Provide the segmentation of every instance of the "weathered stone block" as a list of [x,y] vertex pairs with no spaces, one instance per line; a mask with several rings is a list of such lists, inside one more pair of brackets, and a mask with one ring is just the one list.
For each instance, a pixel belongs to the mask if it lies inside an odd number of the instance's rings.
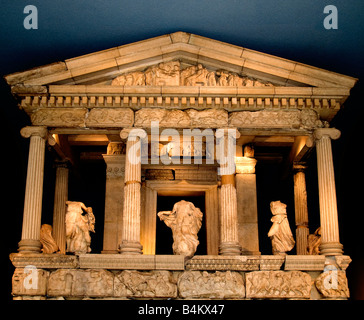
[[315,285],[319,292],[326,298],[349,298],[350,296],[348,287],[348,283],[345,272],[340,270],[332,269],[334,270],[328,270],[322,273],[317,277],[315,281]]
[[34,266],[29,266],[25,268],[16,268],[12,278],[12,294],[15,295],[41,296],[46,295],[47,289],[47,280],[49,275],[48,271],[42,269],[38,269]]
[[86,127],[132,127],[134,120],[134,113],[131,109],[127,108],[93,108],[89,113],[86,122]]
[[202,270],[225,271],[238,271],[259,270],[260,256],[255,255],[247,256],[239,256],[241,255],[233,256],[211,255],[206,256],[196,255],[186,263],[186,270]]
[[23,268],[27,266],[32,265],[40,269],[48,269],[69,268],[78,268],[78,258],[77,256],[61,254],[30,253],[24,254],[18,253],[10,253],[10,259],[13,264],[16,268]]
[[281,267],[284,262],[285,259],[284,256],[278,255],[262,255],[260,258],[260,270],[280,270]]
[[192,127],[201,128],[217,128],[228,125],[228,114],[225,110],[211,109],[199,111],[191,109],[185,111],[179,110],[171,110],[155,108],[144,108],[135,112],[135,127],[150,127],[152,121],[158,121],[160,127],[174,128],[188,128]]
[[112,273],[108,271],[100,269],[95,270],[95,269],[82,270],[76,269],[60,269],[51,273],[48,282],[48,296],[58,296],[97,297],[107,297],[113,295],[113,281],[114,277]]
[[116,275],[114,281],[114,295],[118,297],[152,298],[177,298],[177,290],[176,281],[173,277],[172,273],[168,271],[158,271],[144,272],[124,270]]
[[186,271],[181,274],[178,280],[178,286],[179,296],[183,298],[196,298],[219,299],[224,299],[245,298],[245,290],[243,276],[237,272],[230,272],[232,271],[210,273],[205,271]]
[[81,108],[42,108],[35,111],[31,116],[31,121],[33,125],[39,125],[53,127],[85,127],[85,120],[87,109]]
[[286,255],[285,259],[285,263],[284,270],[291,270],[312,271],[321,271],[324,269],[325,265],[325,256],[321,255]]
[[297,271],[283,272],[285,271],[255,271],[246,274],[246,294],[247,298],[310,298],[311,286],[311,278],[309,274],[303,272]]
[[294,110],[285,111],[281,110],[277,111],[270,111],[266,110],[253,112],[248,111],[236,112],[231,112],[229,115],[229,125],[234,127],[243,128],[270,128],[303,129],[308,129],[322,127],[322,124],[316,112],[312,110],[302,110],[302,111],[294,109]]

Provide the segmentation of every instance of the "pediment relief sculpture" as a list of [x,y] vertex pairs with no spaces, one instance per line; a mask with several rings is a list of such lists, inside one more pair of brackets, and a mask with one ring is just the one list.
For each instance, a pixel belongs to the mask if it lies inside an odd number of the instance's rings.
[[231,86],[258,87],[273,87],[272,83],[258,80],[253,78],[224,70],[210,71],[201,64],[194,65],[183,67],[179,60],[160,63],[159,64],[148,68],[144,71],[136,71],[123,74],[115,78],[111,83],[112,86],[224,86],[222,87]]

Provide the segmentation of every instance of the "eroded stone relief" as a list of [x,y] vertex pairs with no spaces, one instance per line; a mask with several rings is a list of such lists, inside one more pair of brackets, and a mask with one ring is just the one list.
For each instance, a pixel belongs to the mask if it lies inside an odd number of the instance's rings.
[[252,112],[251,111],[231,112],[229,115],[229,125],[232,126],[248,128],[282,128],[297,129],[318,128],[323,127],[323,123],[319,119],[318,114],[313,110],[293,110],[285,111],[281,110],[277,111],[265,110]]
[[77,296],[81,297],[85,296],[92,297],[100,297],[102,296],[107,297],[113,295],[113,285],[114,277],[111,271],[99,269],[86,270],[76,269],[58,269],[50,274],[48,282],[48,288],[47,292],[48,296]]
[[126,297],[160,298],[172,297],[177,298],[177,289],[176,280],[169,271],[160,271],[142,272],[125,270],[115,275],[114,286],[114,292],[115,296]]
[[254,79],[250,77],[244,76],[224,70],[210,71],[201,64],[184,67],[181,64],[177,59],[176,61],[164,62],[148,68],[144,71],[136,71],[123,74],[117,77],[112,81],[111,85],[118,86],[193,86],[235,86],[258,87],[273,86],[273,84],[269,82],[265,82]]
[[182,298],[198,298],[221,299],[226,299],[241,298],[245,297],[245,290],[243,277],[240,273],[229,271],[223,272],[217,271],[213,273],[210,273],[206,271],[186,271],[178,278],[178,285],[179,293]]
[[299,271],[292,271],[288,272],[282,271],[255,271],[246,274],[246,296],[250,298],[309,298],[311,290],[311,277],[306,273]]
[[[266,270],[256,271],[249,271],[245,272],[228,270],[217,271],[213,267],[210,272],[203,268],[199,270],[169,271],[165,270],[142,271],[130,270],[111,271],[106,269],[94,268],[79,269],[71,266],[59,269],[59,266],[52,266],[50,270],[44,270],[31,265],[26,267],[17,267],[12,278],[12,293],[16,299],[49,299],[76,298],[81,299],[96,298],[113,299],[117,298],[128,299],[180,298],[187,299],[318,299],[317,293],[323,298],[334,299],[345,299],[349,297],[348,283],[345,272],[338,269],[333,265],[327,265],[322,273],[316,277],[309,273],[296,270],[292,271],[275,270],[276,266],[265,265]],[[60,255],[48,255],[55,257]],[[274,256],[265,256],[270,258]]]
[[228,112],[220,109],[208,109],[200,111],[190,109],[185,111],[179,110],[172,110],[157,108],[144,108],[135,112],[135,119],[134,126],[138,127],[151,126],[152,121],[158,121],[158,125],[161,127],[176,128],[190,128],[188,127],[212,128],[224,126],[228,126]]
[[328,270],[320,274],[315,281],[315,284],[319,292],[326,298],[348,298],[350,295],[348,287],[348,283],[346,275],[344,271],[338,270],[334,267],[333,270]]

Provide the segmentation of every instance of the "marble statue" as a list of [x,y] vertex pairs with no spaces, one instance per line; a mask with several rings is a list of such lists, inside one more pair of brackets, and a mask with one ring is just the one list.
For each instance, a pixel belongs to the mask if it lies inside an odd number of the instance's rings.
[[175,255],[183,255],[187,257],[192,257],[196,251],[197,247],[199,243],[197,235],[202,225],[202,217],[203,215],[199,208],[196,208],[192,202],[182,200],[174,204],[172,211],[159,211],[158,216],[166,225],[172,229],[173,237],[173,251]]
[[278,201],[272,201],[270,204],[271,211],[274,216],[270,219],[273,223],[269,231],[268,235],[271,239],[272,243],[272,250],[274,255],[280,254],[284,255],[294,247],[295,243],[289,224],[287,217],[286,209],[287,205]]
[[315,230],[314,234],[312,234],[308,235],[308,239],[307,252],[309,255],[317,255],[320,253],[319,248],[319,247],[321,243],[321,227],[320,227]]
[[52,226],[48,224],[44,224],[41,226],[40,233],[40,241],[42,245],[42,249],[41,249],[43,253],[52,253],[56,252],[60,249],[59,248],[54,239],[52,235]]
[[[91,242],[90,231],[95,232],[94,226],[95,224],[95,218],[91,207],[87,207],[81,202],[67,201],[66,224],[66,242],[67,252],[78,253],[87,253],[91,252],[90,246]],[[88,213],[82,214],[84,209]]]

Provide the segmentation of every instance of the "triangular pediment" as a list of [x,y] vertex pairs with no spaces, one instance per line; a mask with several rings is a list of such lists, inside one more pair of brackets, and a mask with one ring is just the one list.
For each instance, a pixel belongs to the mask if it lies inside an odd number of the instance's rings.
[[[240,76],[244,81],[236,79],[239,85],[251,84],[248,79],[264,84],[291,87],[332,87],[351,88],[355,84],[356,79],[343,75],[274,56],[195,35],[182,32],[174,33],[93,53],[25,71],[12,74],[5,77],[9,84],[16,87],[15,91],[25,91],[21,87],[57,85],[110,85],[115,78],[135,72],[145,72],[159,67],[162,72],[163,66],[168,68],[174,63],[179,63],[179,72],[187,68],[202,66],[203,70],[215,73],[215,80],[218,82],[222,74]],[[172,82],[172,85],[182,85],[180,83]],[[198,85],[204,85],[203,81]]]
[[68,107],[130,107],[136,110],[146,106],[158,107],[205,108],[213,107],[222,108],[229,111],[260,110],[272,108],[283,108],[312,109],[319,113],[321,119],[328,121],[332,119],[350,94],[350,90],[355,84],[357,79],[300,63],[192,34],[180,32],[158,37],[93,53],[6,76],[6,80],[11,87],[12,93],[20,98],[20,106],[30,115],[39,108]]

